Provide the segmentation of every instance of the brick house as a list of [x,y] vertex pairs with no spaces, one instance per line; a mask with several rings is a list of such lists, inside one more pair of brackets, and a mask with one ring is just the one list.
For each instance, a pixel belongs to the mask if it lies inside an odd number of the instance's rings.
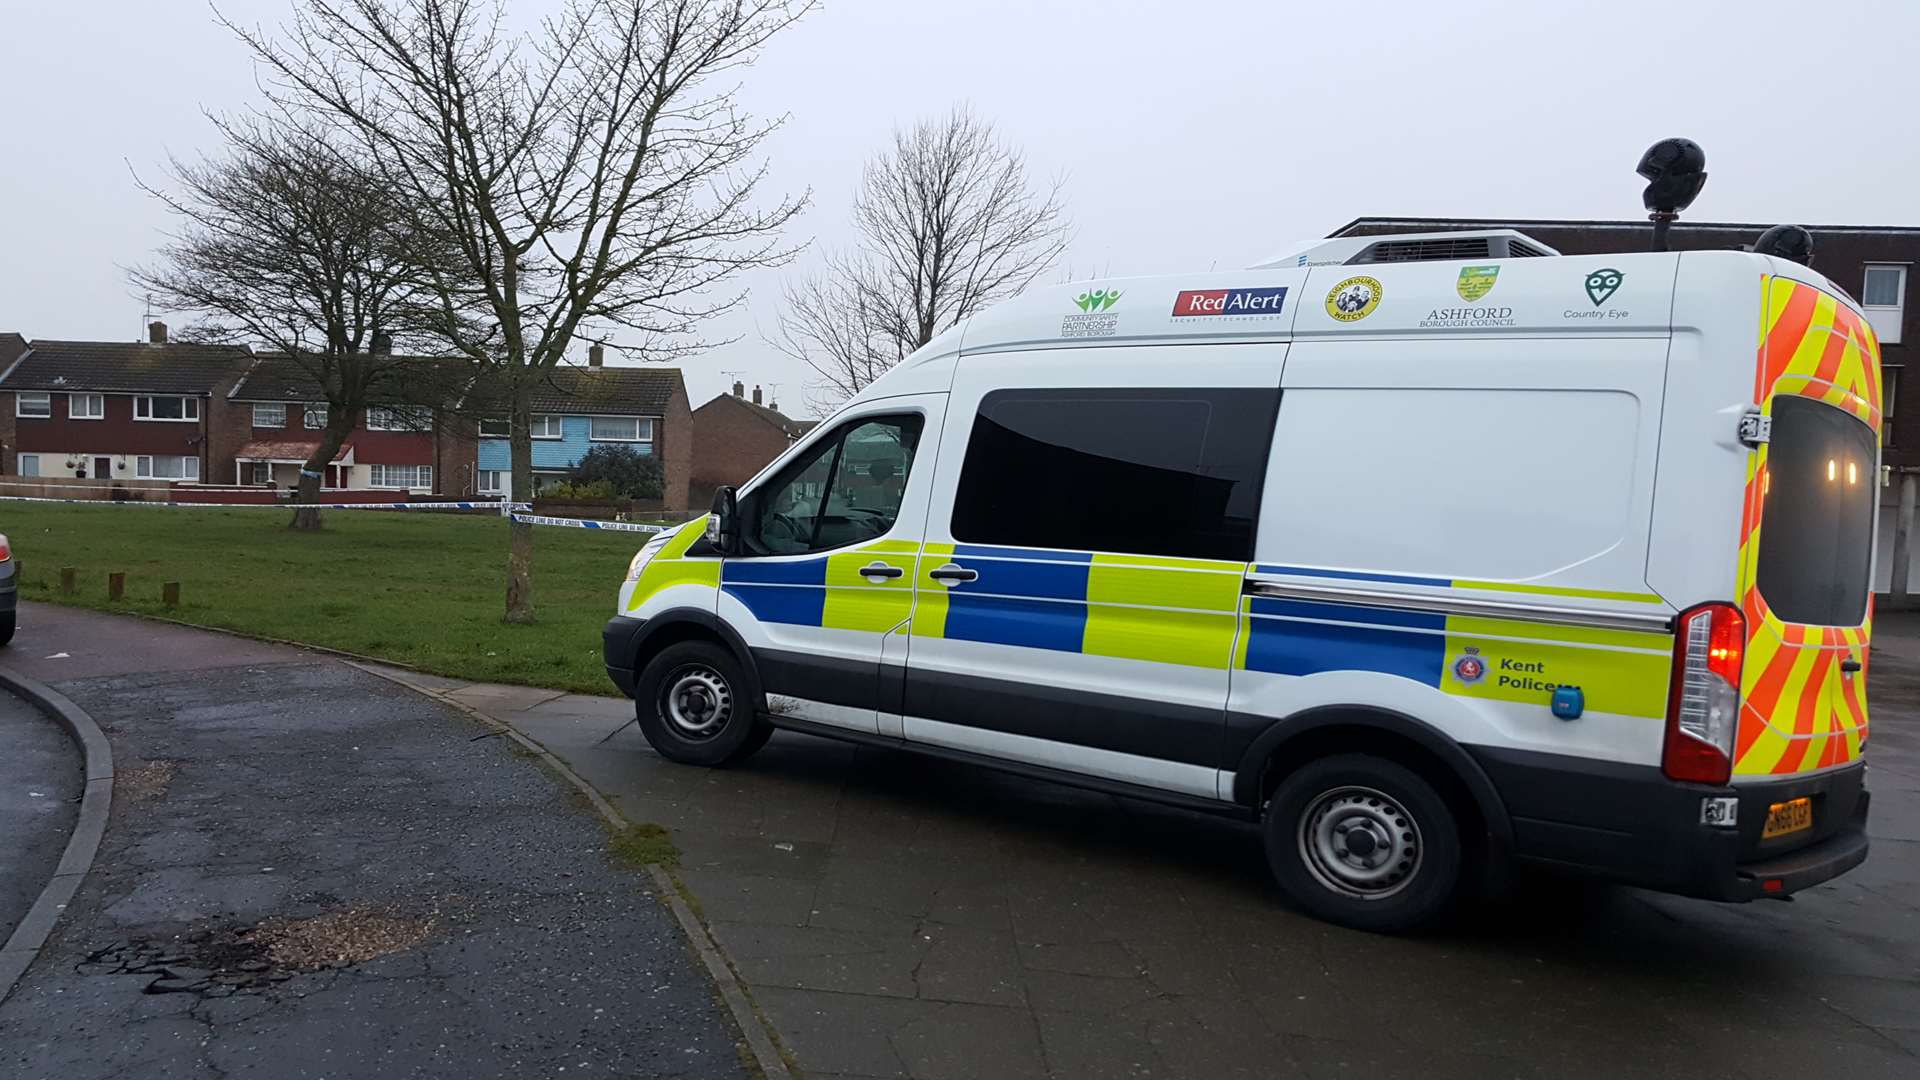
[[[620,444],[660,459],[664,477],[663,508],[670,511],[686,511],[693,450],[691,411],[681,371],[672,367],[605,367],[601,345],[590,348],[588,365],[561,364],[544,375],[534,391],[532,447],[535,491],[567,478],[572,467],[596,444]],[[477,477],[476,494],[484,496],[506,495],[512,477],[507,420],[485,417],[479,421],[477,453],[473,459]]]
[[692,418],[694,451],[690,496],[695,507],[707,506],[718,486],[742,484],[814,426],[815,422],[790,419],[771,405],[763,405],[761,387],[754,387],[750,401],[745,395],[744,384],[735,381],[731,394],[720,394],[693,411]]
[[253,359],[246,347],[169,342],[165,323],[154,322],[146,342],[31,341],[0,371],[0,470],[12,475],[99,480],[157,480],[192,483],[216,481],[233,450],[222,439],[228,405],[225,396]]
[[[364,409],[322,480],[322,488],[395,490],[456,496],[473,495],[476,444],[471,425],[455,412],[465,365],[428,357],[398,357],[397,364],[418,369],[387,381],[394,389],[373,394],[383,403]],[[319,446],[327,418],[325,396],[316,380],[300,365],[280,354],[261,355],[228,393],[228,444],[233,447],[222,483],[297,487],[299,470]]]

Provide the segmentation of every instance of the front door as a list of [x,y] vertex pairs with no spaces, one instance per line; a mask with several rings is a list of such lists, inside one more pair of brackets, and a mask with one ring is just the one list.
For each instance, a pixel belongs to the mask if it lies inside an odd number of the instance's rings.
[[1216,798],[1229,674],[1234,661],[1241,590],[1252,549],[1252,528],[1278,401],[1284,346],[1237,344],[1169,347],[1111,347],[968,356],[955,379],[921,562],[901,722],[909,740],[1212,799]]
[[113,479],[112,466],[112,458],[104,456],[93,458],[92,476],[96,479],[109,480]]
[[[742,635],[752,652],[771,712],[781,719],[877,734],[882,710],[897,712],[886,690],[897,696],[914,596],[913,570],[933,479],[933,452],[945,413],[945,394],[885,398],[837,417],[830,429],[807,443],[780,468],[739,495],[740,554],[724,560],[718,614]],[[883,662],[894,674],[883,679]]]

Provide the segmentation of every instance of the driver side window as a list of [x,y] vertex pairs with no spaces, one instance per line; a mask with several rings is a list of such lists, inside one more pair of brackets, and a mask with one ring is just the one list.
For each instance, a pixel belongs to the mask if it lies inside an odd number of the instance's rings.
[[922,418],[916,414],[863,418],[840,429],[818,443],[743,502],[742,552],[751,555],[792,555],[833,549],[884,535],[896,522],[922,427]]

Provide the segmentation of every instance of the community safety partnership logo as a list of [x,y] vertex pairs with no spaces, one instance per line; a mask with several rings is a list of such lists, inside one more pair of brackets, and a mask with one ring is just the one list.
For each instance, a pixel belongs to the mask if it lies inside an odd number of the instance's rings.
[[1064,338],[1084,338],[1113,336],[1117,332],[1118,315],[1110,310],[1119,302],[1122,292],[1113,288],[1084,291],[1072,300],[1079,313],[1064,316],[1059,335]]

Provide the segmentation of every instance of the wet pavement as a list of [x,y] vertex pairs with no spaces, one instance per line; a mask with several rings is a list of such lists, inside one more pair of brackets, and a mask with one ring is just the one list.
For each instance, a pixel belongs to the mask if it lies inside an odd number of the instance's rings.
[[1920,639],[1893,637],[1920,624],[1892,623],[1873,663],[1873,855],[1859,871],[1786,902],[1725,906],[1617,887],[1538,879],[1422,938],[1386,938],[1329,927],[1292,910],[1268,880],[1252,827],[1167,808],[1034,782],[978,768],[781,733],[752,761],[730,770],[691,769],[658,759],[631,725],[628,701],[418,679],[531,735],[601,790],[628,818],[667,825],[683,852],[679,875],[760,1007],[809,1077],[1607,1077],[1920,1076]]
[[[81,754],[64,729],[32,705],[0,689],[0,943],[4,943],[31,906],[58,865],[76,818],[83,781]],[[0,664],[11,659],[6,650],[0,650]]]
[[113,813],[99,857],[38,960],[0,1007],[0,1077],[76,1079],[118,1077],[359,1077],[745,1076],[735,1031],[646,874],[608,859],[606,830],[576,792],[513,743],[461,712],[331,659],[172,627],[28,605],[13,649],[104,728],[117,760]]

